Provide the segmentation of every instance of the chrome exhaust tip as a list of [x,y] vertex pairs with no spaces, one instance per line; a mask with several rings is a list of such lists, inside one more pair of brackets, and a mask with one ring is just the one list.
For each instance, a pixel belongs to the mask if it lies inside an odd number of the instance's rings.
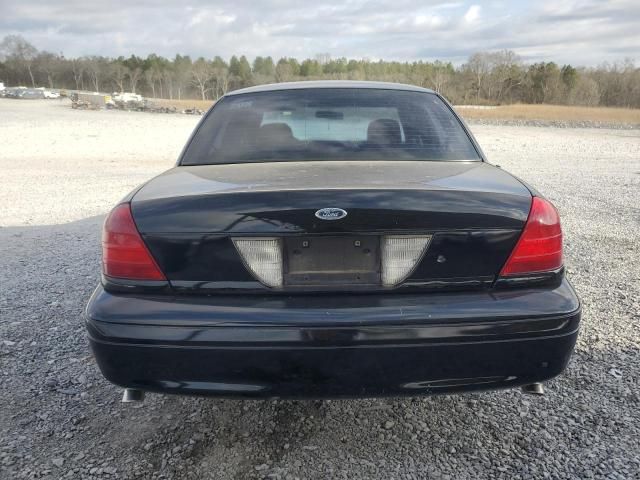
[[523,385],[521,388],[522,392],[526,394],[533,395],[537,395],[539,396],[544,395],[544,388],[542,383],[540,383],[536,382],[531,384]]
[[140,402],[144,401],[145,393],[144,391],[136,389],[125,388],[123,394],[122,403],[127,403]]

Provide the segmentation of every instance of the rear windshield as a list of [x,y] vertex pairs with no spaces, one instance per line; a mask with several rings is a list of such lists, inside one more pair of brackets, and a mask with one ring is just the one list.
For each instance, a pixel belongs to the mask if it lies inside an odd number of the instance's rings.
[[478,154],[459,122],[440,98],[434,94],[418,92],[375,89],[301,89],[229,96],[220,101],[206,118],[189,145],[181,161],[181,165],[219,164],[270,161],[339,160],[419,160],[442,161],[479,160]]

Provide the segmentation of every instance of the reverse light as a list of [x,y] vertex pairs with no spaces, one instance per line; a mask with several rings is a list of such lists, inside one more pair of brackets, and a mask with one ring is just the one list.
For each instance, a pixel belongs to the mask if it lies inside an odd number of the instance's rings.
[[234,238],[233,242],[248,268],[259,281],[270,287],[281,287],[283,284],[283,272],[282,249],[280,240],[276,238]]
[[551,271],[558,269],[563,266],[562,241],[562,234],[559,215],[554,206],[548,201],[538,197],[533,197],[530,213],[522,233],[514,249],[501,272],[501,276],[510,276]]
[[164,276],[145,245],[135,225],[131,211],[130,204],[124,203],[115,207],[108,216],[104,224],[102,237],[103,273],[108,276],[121,279],[142,280],[167,280]]
[[424,253],[430,242],[432,236],[422,236],[399,235],[395,236],[382,236],[381,247],[382,284],[385,286],[394,286],[406,279],[412,272],[418,263]]

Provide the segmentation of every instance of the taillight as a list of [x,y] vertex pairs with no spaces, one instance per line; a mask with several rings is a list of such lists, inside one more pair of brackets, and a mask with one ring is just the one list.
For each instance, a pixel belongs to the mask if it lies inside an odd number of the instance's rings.
[[562,246],[562,234],[559,216],[557,211],[551,203],[539,197],[533,197],[530,213],[522,233],[514,249],[501,272],[501,276],[510,276],[542,272],[555,270],[561,267],[563,263]]
[[103,230],[102,241],[103,263],[103,273],[108,276],[122,279],[141,280],[166,280],[144,243],[135,225],[129,203],[123,203],[114,208],[106,219]]

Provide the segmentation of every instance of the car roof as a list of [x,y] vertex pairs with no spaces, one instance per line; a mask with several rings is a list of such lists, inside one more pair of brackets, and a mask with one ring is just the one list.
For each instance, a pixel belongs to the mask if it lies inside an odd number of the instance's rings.
[[432,90],[412,85],[387,82],[363,81],[335,80],[323,80],[321,81],[310,81],[288,82],[258,85],[237,90],[227,93],[226,96],[231,96],[252,93],[287,90],[306,89],[348,88],[359,89],[380,89],[421,92],[426,93],[436,93]]

